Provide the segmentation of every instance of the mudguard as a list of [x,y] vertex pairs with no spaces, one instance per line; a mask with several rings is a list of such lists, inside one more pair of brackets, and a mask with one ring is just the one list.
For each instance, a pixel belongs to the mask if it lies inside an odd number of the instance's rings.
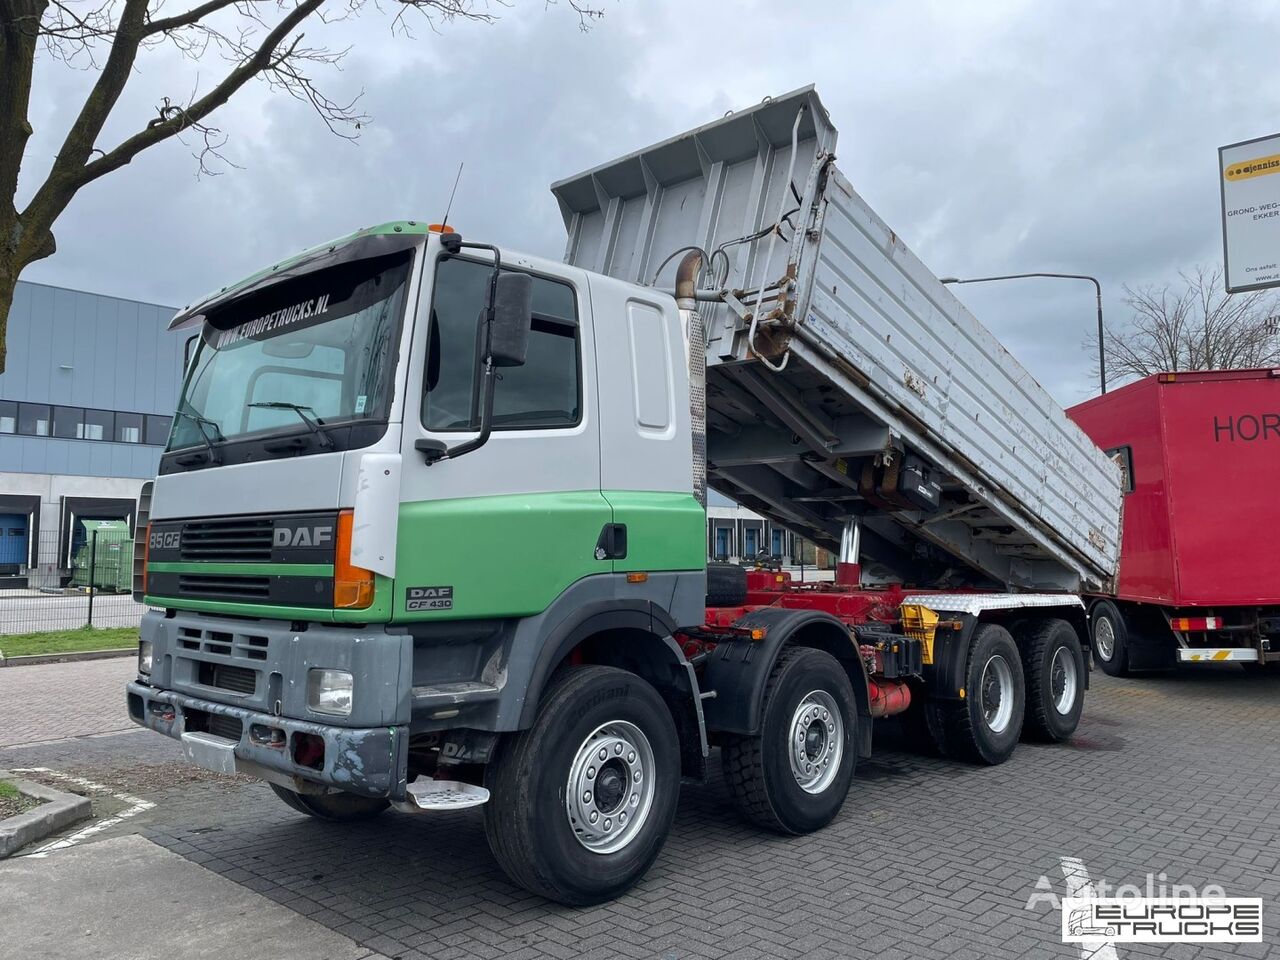
[[765,631],[760,640],[740,639],[719,643],[708,659],[702,677],[704,718],[709,732],[754,736],[760,732],[766,683],[781,650],[789,643],[821,649],[833,655],[845,668],[850,678],[862,721],[859,725],[859,756],[870,755],[871,729],[867,677],[856,643],[848,628],[833,616],[821,611],[778,608],[763,608],[748,613],[734,624],[735,628]]

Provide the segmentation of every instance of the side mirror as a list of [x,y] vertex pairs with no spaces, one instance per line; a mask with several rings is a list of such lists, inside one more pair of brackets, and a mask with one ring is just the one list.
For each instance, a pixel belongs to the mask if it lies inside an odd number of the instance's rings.
[[532,319],[532,277],[523,273],[506,273],[500,275],[496,281],[492,319],[489,330],[489,353],[495,367],[508,367],[519,366],[525,364]]

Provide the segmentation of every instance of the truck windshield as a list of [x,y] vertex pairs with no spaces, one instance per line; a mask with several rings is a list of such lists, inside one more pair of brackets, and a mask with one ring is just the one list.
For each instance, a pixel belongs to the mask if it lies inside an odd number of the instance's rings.
[[404,306],[409,254],[341,265],[281,283],[209,313],[188,373],[167,449],[173,450],[286,433],[310,434],[325,448],[332,447],[331,428],[359,421],[384,419],[392,390],[392,353]]

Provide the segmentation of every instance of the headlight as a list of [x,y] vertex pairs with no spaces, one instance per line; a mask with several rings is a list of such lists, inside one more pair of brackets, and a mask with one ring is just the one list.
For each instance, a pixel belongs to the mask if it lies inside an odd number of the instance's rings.
[[329,669],[310,669],[308,676],[308,705],[311,710],[322,713],[345,716],[351,714],[353,693],[353,677],[349,672]]
[[138,663],[138,670],[140,674],[148,675],[152,672],[153,656],[153,645],[151,641],[142,640],[139,644]]

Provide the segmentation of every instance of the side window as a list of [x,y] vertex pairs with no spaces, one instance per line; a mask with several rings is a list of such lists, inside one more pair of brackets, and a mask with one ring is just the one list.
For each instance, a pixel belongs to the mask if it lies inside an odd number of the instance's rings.
[[[428,335],[428,348],[421,421],[430,430],[438,432],[476,430],[479,426],[480,402],[477,363],[483,352],[481,317],[488,295],[491,267],[481,262],[447,257],[438,261]],[[573,289],[569,285],[535,276],[533,280],[533,322],[525,365],[502,369],[495,390],[493,426],[495,430],[552,428],[577,425],[581,418],[581,392],[579,330]]]
[[1120,466],[1122,473],[1122,491],[1126,494],[1134,490],[1133,468],[1131,447],[1126,445],[1105,451],[1105,454]]

